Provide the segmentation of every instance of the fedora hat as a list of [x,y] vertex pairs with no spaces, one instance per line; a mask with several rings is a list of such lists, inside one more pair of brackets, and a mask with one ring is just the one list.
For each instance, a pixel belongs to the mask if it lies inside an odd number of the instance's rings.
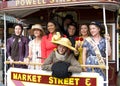
[[37,29],[42,31],[44,34],[44,31],[41,25],[39,24],[35,24],[31,26],[33,27],[30,29],[34,30]]
[[59,32],[57,32],[55,36],[54,34],[52,38],[52,43],[59,44],[64,46],[72,50],[76,50],[73,46],[72,48],[72,44],[68,38],[62,37],[61,37]]

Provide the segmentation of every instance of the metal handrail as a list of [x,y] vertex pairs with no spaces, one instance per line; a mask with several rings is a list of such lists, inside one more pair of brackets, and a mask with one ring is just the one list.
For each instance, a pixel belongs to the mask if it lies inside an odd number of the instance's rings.
[[[41,63],[29,62],[29,63],[18,61],[13,61],[12,63],[13,65],[16,64],[29,65],[37,65],[41,66],[42,64]],[[84,67],[97,68],[106,69],[105,65],[79,65],[83,68]],[[11,64],[11,62],[10,61],[6,61],[3,63],[7,64]]]

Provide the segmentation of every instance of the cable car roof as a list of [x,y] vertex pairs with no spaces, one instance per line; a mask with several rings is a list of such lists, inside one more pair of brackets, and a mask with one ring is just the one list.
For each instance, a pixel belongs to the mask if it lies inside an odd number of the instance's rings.
[[[45,3],[46,2],[41,3],[36,1],[40,1],[41,0],[34,0],[35,2],[30,2],[32,3],[28,2],[24,3],[22,1],[24,0],[17,0],[15,1],[7,1],[3,3],[3,1],[0,5],[1,9],[0,7],[0,12],[1,14],[6,13],[8,15],[10,15],[18,18],[22,18],[35,12],[40,11],[40,9],[47,8],[51,8],[62,7],[75,6],[80,8],[81,9],[90,9],[91,7],[96,9],[98,8],[102,8],[104,4],[106,9],[106,10],[115,11],[119,9],[120,3],[116,1],[110,1],[102,0],[104,1],[100,0],[102,1],[96,0],[95,1],[93,0],[94,1],[89,0],[81,1],[83,0],[79,1],[72,0],[74,1],[67,0],[64,2],[60,2],[61,1],[63,0],[57,0],[55,1],[59,1],[54,3],[55,2],[49,2]],[[20,2],[17,2],[18,1]]]

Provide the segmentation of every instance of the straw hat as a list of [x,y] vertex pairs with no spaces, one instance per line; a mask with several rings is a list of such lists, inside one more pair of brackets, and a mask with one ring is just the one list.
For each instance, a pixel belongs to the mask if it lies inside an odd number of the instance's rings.
[[44,31],[41,25],[40,24],[36,24],[31,26],[33,27],[30,29],[34,30],[37,29],[42,31],[44,34]]
[[73,46],[72,48],[72,44],[68,38],[61,37],[59,32],[57,32],[56,35],[55,34],[52,38],[52,43],[59,44],[64,46],[72,50],[76,50]]

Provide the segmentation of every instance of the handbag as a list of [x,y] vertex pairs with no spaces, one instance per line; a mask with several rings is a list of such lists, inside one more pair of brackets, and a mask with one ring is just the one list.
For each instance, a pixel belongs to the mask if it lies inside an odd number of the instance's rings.
[[71,76],[72,74],[72,72],[68,72],[68,68],[70,65],[70,63],[62,61],[59,61],[55,63],[52,65],[52,75],[53,77],[62,78],[67,78]]

